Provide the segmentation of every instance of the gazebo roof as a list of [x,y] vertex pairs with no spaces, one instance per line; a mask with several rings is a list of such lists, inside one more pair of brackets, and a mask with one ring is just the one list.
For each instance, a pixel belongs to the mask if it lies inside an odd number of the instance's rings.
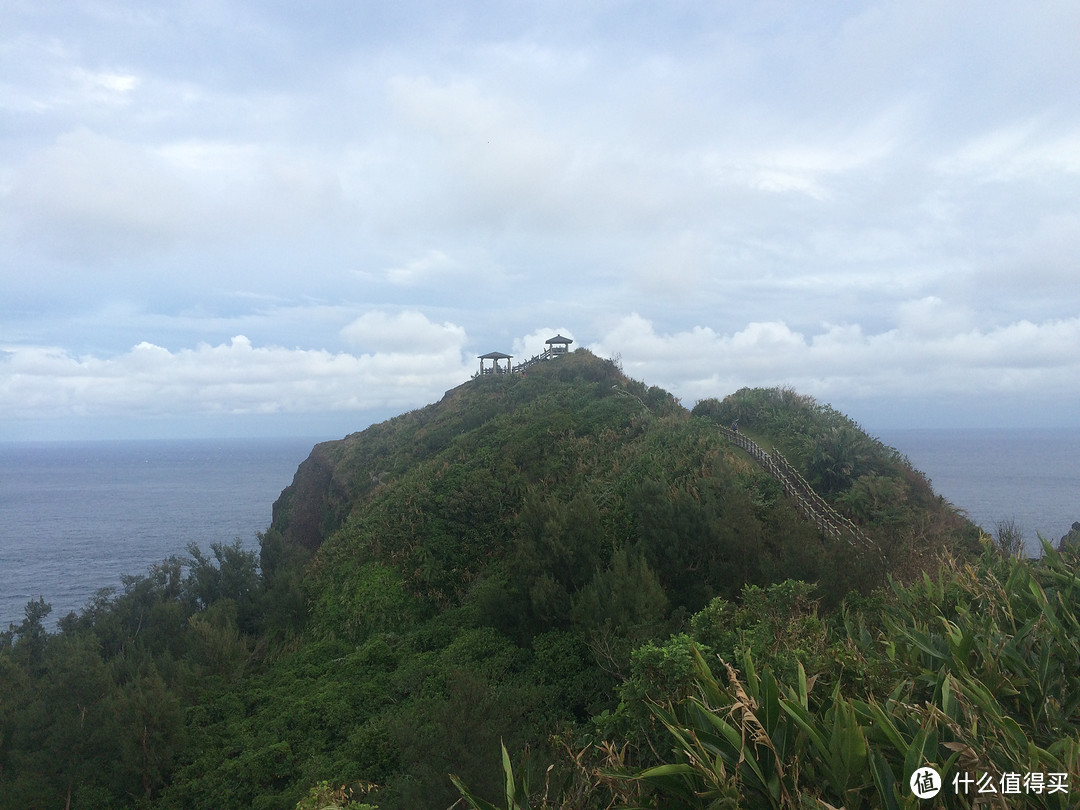
[[478,356],[478,359],[511,359],[513,355],[511,355],[496,351],[494,351]]
[[560,335],[555,336],[545,341],[546,344],[556,344],[554,343],[568,344],[573,342],[573,340]]

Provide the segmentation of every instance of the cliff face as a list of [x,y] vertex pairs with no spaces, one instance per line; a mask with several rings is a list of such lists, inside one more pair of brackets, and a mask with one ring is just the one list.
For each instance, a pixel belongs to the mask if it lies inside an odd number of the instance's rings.
[[311,550],[317,549],[328,535],[340,527],[351,496],[341,481],[335,479],[335,463],[332,447],[336,442],[316,445],[307,459],[300,464],[290,486],[285,489],[273,505],[272,528],[277,530],[287,542]]

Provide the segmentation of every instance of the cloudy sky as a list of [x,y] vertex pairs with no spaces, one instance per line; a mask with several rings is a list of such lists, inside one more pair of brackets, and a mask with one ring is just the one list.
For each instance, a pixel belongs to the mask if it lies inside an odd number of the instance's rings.
[[291,435],[335,437],[428,402],[469,377],[487,350],[533,355],[556,330],[690,404],[748,386],[788,385],[838,407],[869,429],[942,425],[1080,425],[1080,6],[1073,0],[834,2],[560,2],[110,0],[52,3],[13,1],[0,5],[0,439],[124,436]]

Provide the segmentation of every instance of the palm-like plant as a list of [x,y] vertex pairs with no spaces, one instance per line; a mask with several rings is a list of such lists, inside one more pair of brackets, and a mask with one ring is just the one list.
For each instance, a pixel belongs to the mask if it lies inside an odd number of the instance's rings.
[[667,728],[675,753],[673,760],[628,777],[651,788],[664,807],[700,810],[728,807],[771,808],[906,808],[920,803],[908,788],[908,778],[921,767],[933,764],[946,780],[938,806],[961,808],[985,807],[984,795],[952,788],[952,777],[962,774],[985,779],[1004,790],[1005,779],[1030,774],[1054,775],[1062,790],[1022,793],[1025,808],[1073,807],[1069,792],[1080,784],[1080,626],[1074,606],[1080,601],[1076,554],[1059,553],[1047,545],[1041,561],[1005,558],[989,549],[977,566],[947,565],[937,582],[927,577],[907,589],[896,585],[897,601],[880,638],[864,653],[892,667],[892,689],[886,693],[857,694],[841,675],[827,697],[813,698],[814,681],[799,664],[790,684],[781,683],[766,667],[759,675],[749,654],[744,655],[741,671],[722,663],[723,683],[698,650],[694,651],[695,693],[651,707],[654,715]]

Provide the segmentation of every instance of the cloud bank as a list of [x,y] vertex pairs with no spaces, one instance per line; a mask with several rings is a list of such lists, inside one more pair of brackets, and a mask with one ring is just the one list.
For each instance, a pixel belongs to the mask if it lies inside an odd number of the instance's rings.
[[[1026,426],[1050,415],[1052,423],[1068,424],[1075,414],[1074,385],[1080,373],[1080,318],[1037,323],[1022,321],[990,330],[968,325],[966,313],[946,313],[941,301],[926,299],[904,308],[903,326],[872,334],[855,325],[824,325],[815,332],[798,331],[781,321],[749,323],[737,331],[721,332],[705,325],[667,333],[636,313],[616,320],[587,348],[600,356],[618,359],[630,376],[670,389],[688,406],[703,398],[722,397],[743,387],[791,386],[824,402],[839,402],[872,414],[888,403],[919,401],[938,411],[942,425],[963,424],[963,416],[983,422],[988,399],[1014,411],[1018,403],[1041,402],[1039,412],[1020,417]],[[340,352],[256,345],[240,334],[226,343],[171,350],[145,341],[116,356],[73,355],[57,347],[7,346],[0,355],[0,408],[10,420],[59,420],[120,415],[135,421],[179,412],[239,418],[254,415],[366,414],[404,411],[437,400],[443,392],[468,380],[477,368],[465,328],[451,323],[435,323],[417,311],[370,311],[341,328],[341,336],[356,348]],[[542,328],[516,338],[503,347],[522,360],[543,351],[547,337],[574,334],[568,328]]]
[[121,415],[133,418],[155,417],[175,412],[216,415],[297,414],[368,411],[391,408],[409,409],[439,396],[468,378],[473,366],[463,360],[464,330],[451,324],[433,324],[417,312],[406,312],[394,316],[372,311],[342,329],[347,338],[369,350],[355,353],[255,345],[242,334],[220,345],[203,344],[174,351],[145,341],[116,356],[73,355],[58,347],[6,346],[0,356],[0,407],[9,419],[56,419]]

